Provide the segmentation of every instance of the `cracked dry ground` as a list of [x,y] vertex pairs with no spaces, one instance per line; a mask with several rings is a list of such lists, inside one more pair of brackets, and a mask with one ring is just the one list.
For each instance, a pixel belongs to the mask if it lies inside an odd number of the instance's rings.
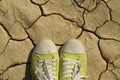
[[86,50],[87,55],[88,65],[87,76],[89,76],[90,77],[85,80],[120,80],[120,1],[118,0],[0,0],[0,80],[31,80],[30,77],[30,60],[32,51],[35,46],[41,39],[46,38],[52,39],[56,44],[58,46],[58,50],[63,44],[63,43],[71,38],[76,38],[82,42]]

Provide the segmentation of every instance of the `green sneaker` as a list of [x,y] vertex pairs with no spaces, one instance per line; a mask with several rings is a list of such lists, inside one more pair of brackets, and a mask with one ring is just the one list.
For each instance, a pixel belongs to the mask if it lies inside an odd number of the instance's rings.
[[63,46],[60,53],[60,80],[84,80],[86,76],[84,75],[86,75],[87,63],[85,50],[81,43],[77,40],[76,39],[72,39],[68,41],[63,45]]
[[51,40],[42,40],[42,42],[41,40],[37,46],[36,46],[34,51],[33,54],[31,62],[31,68],[32,80],[58,80],[59,66],[59,58],[56,46],[55,45]]

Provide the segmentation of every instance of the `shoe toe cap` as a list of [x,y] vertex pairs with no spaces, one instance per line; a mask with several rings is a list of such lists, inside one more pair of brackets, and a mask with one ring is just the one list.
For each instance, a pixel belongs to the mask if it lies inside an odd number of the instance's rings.
[[80,53],[85,53],[85,50],[82,44],[79,40],[75,39],[71,39],[64,44],[62,49],[61,52],[71,53],[82,54]]
[[57,49],[53,41],[48,39],[43,39],[45,40],[41,40],[37,45],[35,48],[34,52],[41,54],[43,54],[56,53],[57,51]]

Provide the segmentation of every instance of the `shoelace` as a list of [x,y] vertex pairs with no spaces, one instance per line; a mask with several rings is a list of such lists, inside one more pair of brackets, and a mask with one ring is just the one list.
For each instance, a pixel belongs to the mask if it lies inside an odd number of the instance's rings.
[[38,80],[54,80],[58,79],[54,76],[56,76],[56,73],[54,72],[56,69],[57,68],[52,67],[56,65],[55,61],[56,63],[56,59],[52,59],[50,60],[40,60],[39,59],[38,64],[39,62],[38,67],[35,68],[34,72]]
[[63,62],[64,60],[63,65],[64,65],[63,70],[63,78],[62,76],[63,80],[65,78],[71,77],[72,79],[73,80],[83,80],[88,76],[80,76],[80,73],[82,66],[80,61],[74,60],[63,58]]

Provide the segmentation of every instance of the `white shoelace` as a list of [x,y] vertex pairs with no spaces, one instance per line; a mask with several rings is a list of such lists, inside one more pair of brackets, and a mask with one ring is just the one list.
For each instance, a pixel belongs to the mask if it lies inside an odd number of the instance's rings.
[[77,60],[74,60],[63,58],[63,62],[64,60],[63,65],[64,65],[63,70],[63,78],[62,76],[63,80],[65,78],[71,77],[72,79],[73,80],[83,80],[88,76],[80,76],[80,72],[82,68],[81,62]]
[[55,61],[56,63],[56,59],[52,59],[50,60],[39,60],[38,63],[38,67],[35,68],[34,72],[37,77],[38,80],[54,80],[58,79],[54,76],[56,76],[56,73],[54,72],[56,69],[57,68],[52,67],[56,65]]

